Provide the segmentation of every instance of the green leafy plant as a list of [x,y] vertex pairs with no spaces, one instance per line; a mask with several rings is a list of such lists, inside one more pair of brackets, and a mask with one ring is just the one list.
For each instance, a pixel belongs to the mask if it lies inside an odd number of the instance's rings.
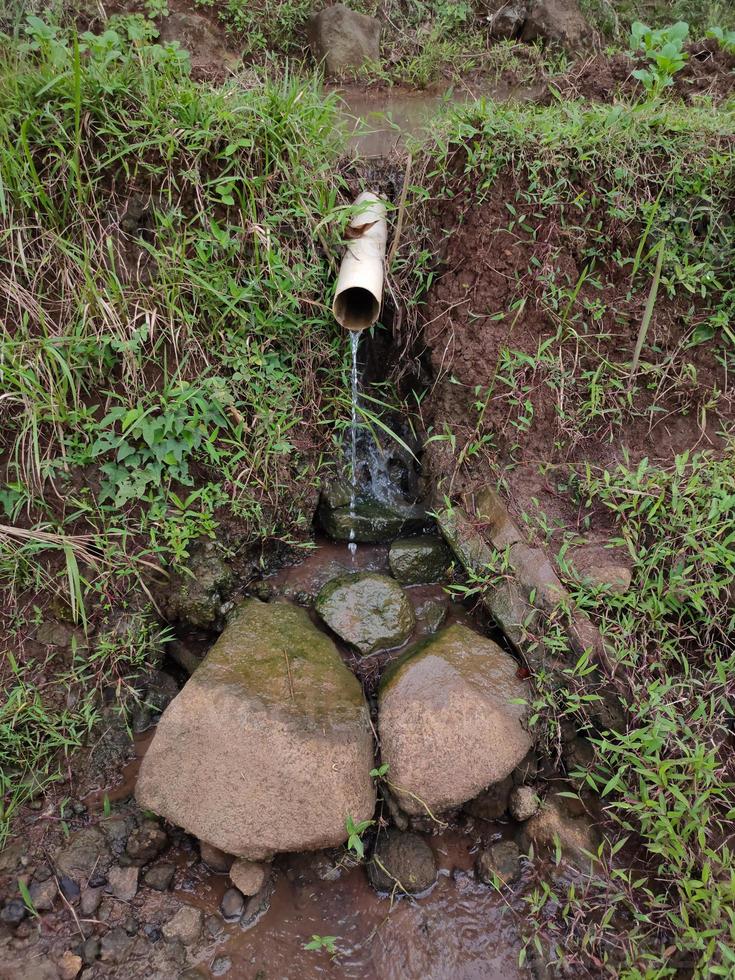
[[346,845],[349,851],[354,852],[360,860],[364,858],[364,844],[362,838],[367,829],[375,824],[373,820],[367,820],[359,821],[356,825],[351,816],[347,816],[345,825],[348,836]]
[[334,936],[322,936],[314,933],[309,942],[305,943],[303,949],[310,951],[320,951],[324,950],[332,956],[336,956],[338,952],[336,945],[338,937]]
[[716,40],[721,48],[731,55],[735,55],[735,30],[729,30],[718,25],[707,30],[706,35],[708,38],[712,38]]
[[672,85],[675,74],[685,66],[688,56],[683,47],[690,29],[686,22],[681,21],[669,27],[660,29],[651,29],[641,22],[636,20],[631,27],[630,50],[634,54],[642,51],[649,62],[648,68],[634,70],[631,74],[641,82],[648,93],[653,96],[658,95],[661,90]]

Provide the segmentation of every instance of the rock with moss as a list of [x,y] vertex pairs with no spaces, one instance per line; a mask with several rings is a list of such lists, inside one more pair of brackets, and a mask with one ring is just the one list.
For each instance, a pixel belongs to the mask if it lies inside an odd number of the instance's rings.
[[365,655],[381,649],[398,647],[410,637],[415,625],[415,617],[412,604],[406,593],[394,579],[378,573],[369,572],[348,574],[335,579],[324,586],[317,596],[316,609],[322,619],[339,637]]
[[428,584],[440,581],[445,577],[451,558],[448,548],[440,538],[432,536],[420,536],[411,538],[400,538],[393,542],[389,554],[389,563],[392,575],[403,585]]
[[419,817],[452,810],[475,797],[486,788],[507,778],[528,752],[532,742],[525,727],[526,705],[522,702],[530,696],[527,684],[518,678],[517,663],[494,642],[457,623],[439,632],[385,673],[379,693],[379,726],[382,760],[389,765],[391,787],[403,811]]
[[195,549],[185,569],[173,576],[162,603],[167,619],[176,620],[193,627],[210,629],[216,626],[222,617],[228,593],[233,583],[233,575],[217,542],[208,541]]
[[332,508],[325,501],[323,496],[318,513],[319,522],[327,535],[335,541],[354,541],[358,543],[380,543],[389,542],[402,535],[417,535],[431,530],[434,525],[433,519],[429,516],[423,506],[416,504],[386,504],[376,501],[359,501],[353,509],[349,503]]
[[374,888],[380,892],[391,892],[395,889],[397,893],[406,892],[413,894],[424,892],[434,884],[437,875],[436,862],[433,852],[424,839],[417,834],[392,828],[378,835],[371,860],[368,865],[368,877]]
[[380,53],[379,48],[381,28],[380,22],[375,18],[353,10],[341,3],[337,3],[317,12],[311,19],[307,26],[308,39],[313,57],[319,64],[323,63],[328,74],[340,74],[346,70],[357,69],[370,62],[378,62]]
[[139,804],[226,853],[258,862],[278,852],[319,849],[345,842],[345,821],[348,814],[356,821],[372,818],[376,793],[368,773],[375,762],[368,709],[359,682],[343,662],[333,642],[312,623],[306,611],[283,601],[267,604],[251,598],[236,607],[222,635],[162,717],[142,764],[135,793]]

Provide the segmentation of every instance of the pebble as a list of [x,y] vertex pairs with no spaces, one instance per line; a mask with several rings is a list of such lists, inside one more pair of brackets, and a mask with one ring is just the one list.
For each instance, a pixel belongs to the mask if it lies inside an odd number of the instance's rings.
[[32,902],[37,911],[48,911],[52,909],[54,904],[54,900],[58,893],[56,883],[52,877],[32,883],[29,889]]
[[104,885],[97,887],[87,887],[82,890],[80,906],[83,917],[91,917],[96,913],[101,901],[104,889]]
[[538,812],[540,805],[540,801],[538,796],[531,786],[519,786],[512,790],[509,797],[509,810],[512,817],[517,821],[522,822],[528,820]]
[[80,886],[70,877],[64,874],[59,880],[59,889],[68,902],[74,902],[80,897]]
[[232,866],[229,873],[233,885],[244,895],[249,897],[257,894],[265,884],[267,872],[263,865],[240,858]]
[[149,868],[144,875],[144,884],[150,888],[159,891],[166,891],[170,886],[174,876],[176,868],[174,864],[162,863]]
[[108,880],[113,896],[121,901],[131,901],[137,893],[138,889],[138,879],[139,869],[134,866],[124,868],[112,868],[108,874]]
[[216,957],[211,966],[211,971],[214,977],[219,977],[229,972],[232,966],[232,962],[229,957],[223,956]]
[[81,956],[74,954],[71,950],[67,950],[62,956],[57,964],[60,980],[75,980],[83,965],[83,961]]
[[221,901],[220,907],[223,917],[227,920],[239,919],[243,911],[245,903],[244,898],[237,888],[232,887],[225,892]]
[[154,923],[146,923],[143,927],[143,932],[147,939],[152,943],[158,942],[162,937],[161,929]]
[[148,820],[144,822],[142,826],[133,830],[128,839],[126,850],[128,857],[134,862],[141,865],[153,860],[168,846],[168,837],[166,833],[156,822]]
[[89,965],[93,964],[100,954],[100,941],[95,937],[91,937],[83,943],[81,950],[82,959],[85,965],[89,966]]
[[170,942],[178,939],[186,945],[193,945],[200,938],[203,924],[203,915],[202,911],[191,906],[183,906],[162,928],[163,937]]
[[100,945],[100,957],[103,962],[119,962],[123,959],[132,943],[132,939],[125,931],[122,927],[116,927],[108,932],[102,939]]
[[212,870],[218,873],[227,873],[233,865],[234,857],[211,845],[204,841],[200,841],[200,852],[202,861]]
[[476,865],[477,876],[485,884],[494,885],[497,877],[501,885],[510,885],[520,877],[520,852],[518,846],[512,841],[501,841],[481,853],[478,857]]
[[0,912],[0,920],[10,926],[17,927],[26,916],[28,911],[24,903],[21,899],[10,899],[4,906]]

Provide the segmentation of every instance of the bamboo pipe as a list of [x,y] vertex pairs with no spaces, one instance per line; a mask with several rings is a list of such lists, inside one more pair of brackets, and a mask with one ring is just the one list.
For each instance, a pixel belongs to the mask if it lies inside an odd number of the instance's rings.
[[348,330],[358,332],[370,327],[378,320],[382,302],[385,257],[387,237],[386,207],[383,201],[372,192],[363,192],[355,200],[357,211],[347,230],[348,243],[340,269],[333,304],[333,314],[338,323]]

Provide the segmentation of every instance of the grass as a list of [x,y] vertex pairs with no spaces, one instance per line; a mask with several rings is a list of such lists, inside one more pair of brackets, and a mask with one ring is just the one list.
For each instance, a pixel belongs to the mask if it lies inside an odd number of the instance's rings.
[[[186,563],[193,543],[226,525],[244,548],[266,536],[295,543],[308,533],[322,469],[341,437],[346,346],[329,313],[332,266],[349,213],[335,165],[339,145],[335,103],[310,79],[262,80],[249,89],[234,85],[211,89],[190,80],[186,53],[114,29],[79,36],[32,18],[21,42],[0,37],[0,372],[3,466],[0,475],[0,566],[4,644],[20,653],[2,664],[3,683],[13,699],[3,708],[8,757],[19,761],[4,771],[3,796],[14,801],[26,772],[53,775],[50,760],[57,748],[76,746],[92,715],[59,709],[54,693],[41,683],[42,666],[22,649],[44,617],[74,620],[91,636],[108,610],[137,594],[153,568],[176,568]],[[85,688],[127,677],[133,669],[124,642],[101,642],[98,635],[86,656]]]
[[[585,658],[576,659],[560,626],[565,610],[549,615],[543,638],[548,649],[566,658],[567,668],[536,673],[533,711],[537,741],[555,757],[570,728],[583,734],[594,752],[588,768],[566,771],[568,791],[601,800],[605,835],[596,865],[587,873],[553,872],[527,894],[527,955],[556,962],[563,975],[625,978],[733,976],[735,871],[729,829],[735,813],[735,784],[729,750],[733,715],[733,481],[735,462],[728,378],[733,362],[731,319],[735,241],[730,220],[735,156],[732,107],[685,106],[655,96],[629,105],[473,106],[452,112],[435,135],[428,187],[454,209],[441,211],[445,230],[456,236],[475,208],[486,222],[489,240],[522,256],[501,309],[472,307],[474,330],[510,336],[486,387],[463,385],[462,362],[451,364],[433,440],[445,449],[432,465],[446,493],[506,480],[516,465],[541,468],[555,488],[578,508],[580,532],[545,517],[542,504],[525,516],[531,532],[558,550],[558,564],[578,606],[591,617],[607,641],[614,676],[626,685],[626,723],[621,731],[601,730],[594,704],[601,697]],[[602,509],[616,529],[609,543],[629,555],[634,587],[623,596],[583,585],[566,557]],[[699,422],[699,430],[721,432],[719,450],[681,454],[664,461],[625,457],[619,448],[637,423],[650,432],[659,420],[689,416]],[[501,553],[478,587],[494,586],[507,573]],[[610,444],[608,466],[584,460],[602,440]],[[409,222],[419,224],[426,215],[425,191],[415,197]],[[420,296],[434,274],[425,267],[412,282]],[[716,369],[697,371],[703,344]],[[568,268],[571,241],[576,271]]]

